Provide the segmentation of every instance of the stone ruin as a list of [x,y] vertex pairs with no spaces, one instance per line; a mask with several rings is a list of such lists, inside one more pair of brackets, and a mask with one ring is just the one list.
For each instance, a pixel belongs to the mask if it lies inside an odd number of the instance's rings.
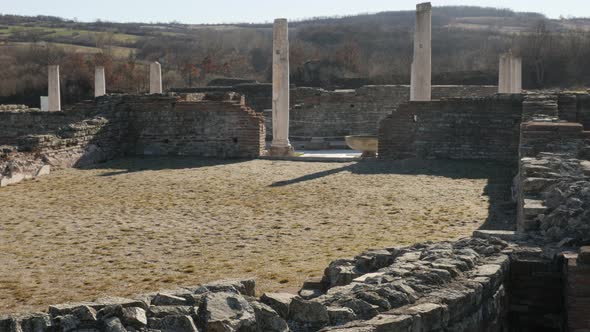
[[[326,331],[358,332],[405,331],[588,331],[590,327],[590,247],[590,192],[590,94],[561,92],[521,93],[520,60],[510,55],[502,56],[499,87],[430,87],[428,67],[412,65],[412,86],[371,86],[352,91],[327,91],[305,88],[289,88],[288,77],[281,76],[273,85],[247,83],[229,87],[209,87],[161,95],[160,65],[152,65],[151,95],[104,95],[101,84],[97,99],[77,104],[57,112],[45,112],[20,106],[0,106],[0,182],[3,186],[48,173],[50,169],[89,165],[125,155],[180,155],[222,158],[256,158],[267,153],[265,143],[270,122],[264,111],[273,108],[271,155],[290,155],[291,147],[289,128],[307,137],[346,134],[352,125],[373,130],[379,137],[379,161],[409,158],[429,158],[502,161],[514,165],[515,175],[513,193],[517,206],[516,231],[476,231],[473,237],[456,241],[377,249],[330,263],[321,279],[306,281],[297,294],[268,293],[256,298],[255,280],[230,280],[121,298],[111,297],[85,302],[49,306],[48,312],[0,317],[0,331],[180,331],[288,331],[299,332]],[[415,63],[429,63],[429,5],[418,5],[419,22],[426,22],[416,34]],[[286,70],[284,44],[279,43],[275,70]],[[276,40],[286,41],[286,21],[277,21]],[[296,119],[307,118],[322,125],[311,128],[298,128]],[[354,124],[357,115],[366,115],[375,126]]]

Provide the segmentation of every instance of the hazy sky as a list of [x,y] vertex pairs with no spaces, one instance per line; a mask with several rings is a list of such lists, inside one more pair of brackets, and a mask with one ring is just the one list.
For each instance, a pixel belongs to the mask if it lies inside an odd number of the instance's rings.
[[[185,23],[204,23],[269,22],[278,17],[297,19],[319,16],[345,15],[397,10],[412,10],[419,1],[398,0],[227,0],[99,0],[0,0],[0,13],[7,14],[36,15],[49,15],[70,18],[76,18],[81,21],[92,21],[99,19],[122,22],[167,22],[176,20]],[[433,6],[456,5],[471,5],[512,9],[518,11],[533,11],[543,13],[552,18],[562,16],[590,17],[590,0],[432,0]]]

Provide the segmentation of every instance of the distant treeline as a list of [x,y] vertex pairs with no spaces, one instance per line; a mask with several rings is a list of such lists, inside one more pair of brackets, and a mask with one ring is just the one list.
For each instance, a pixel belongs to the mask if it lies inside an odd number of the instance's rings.
[[[13,28],[12,33],[0,35],[0,66],[5,69],[0,74],[0,102],[35,99],[46,90],[46,63],[61,63],[64,92],[71,101],[92,96],[92,81],[95,64],[105,64],[109,91],[140,92],[147,90],[147,62],[156,60],[162,62],[165,87],[182,87],[203,85],[212,79],[223,77],[238,77],[270,82],[272,54],[272,28],[271,24],[191,25],[176,23],[115,23],[102,21],[83,23],[49,16],[27,17],[0,14],[0,28]],[[523,75],[525,88],[570,87],[590,86],[590,67],[586,64],[590,56],[590,21],[585,19],[551,20],[537,13],[517,13],[504,9],[472,7],[436,7],[433,12],[433,83],[438,84],[493,84],[497,82],[499,54],[512,50],[523,57]],[[320,18],[291,22],[291,77],[294,84],[337,88],[344,88],[360,84],[409,84],[415,14],[411,11],[378,13],[336,18]],[[63,47],[52,43],[76,45],[87,48]],[[121,55],[116,47],[133,51]],[[13,44],[2,45],[2,39],[8,42],[19,42],[18,47]]]

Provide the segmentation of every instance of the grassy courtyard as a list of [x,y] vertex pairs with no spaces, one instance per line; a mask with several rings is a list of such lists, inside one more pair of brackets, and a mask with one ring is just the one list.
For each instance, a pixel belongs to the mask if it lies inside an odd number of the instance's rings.
[[298,288],[307,277],[320,276],[330,260],[355,255],[366,249],[405,245],[420,241],[450,239],[466,236],[487,222],[486,227],[495,227],[507,220],[496,210],[505,208],[506,184],[509,179],[507,168],[481,163],[432,161],[428,162],[409,161],[394,163],[313,163],[257,160],[225,163],[192,159],[119,159],[94,169],[73,169],[58,171],[44,178],[0,189],[0,313],[45,309],[47,305],[71,301],[89,300],[102,295],[125,295],[191,285],[229,277],[257,277],[259,292]]

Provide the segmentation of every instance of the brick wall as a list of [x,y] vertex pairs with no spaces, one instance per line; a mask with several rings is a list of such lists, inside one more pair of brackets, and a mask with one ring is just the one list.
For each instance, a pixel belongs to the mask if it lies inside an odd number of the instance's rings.
[[564,284],[562,276],[562,266],[558,259],[549,259],[544,257],[539,250],[531,254],[530,249],[512,255],[508,284],[510,310],[508,315],[510,331],[561,331],[564,316],[563,293]]
[[590,94],[586,93],[579,93],[575,94],[571,93],[567,94],[559,94],[558,99],[559,115],[559,119],[571,122],[576,122],[582,124],[586,130],[590,130]]
[[35,110],[0,110],[0,182],[2,186],[37,176],[43,168],[45,174],[48,166],[55,168],[77,167],[95,164],[126,154],[179,155],[224,158],[256,158],[263,152],[265,147],[264,118],[242,104],[242,96],[232,94],[203,95],[201,101],[183,102],[176,97],[160,96],[138,96],[124,95],[106,96],[87,102],[77,104],[61,112],[42,112]]
[[522,110],[522,96],[517,95],[507,96],[496,95],[491,97],[475,98],[451,99],[427,102],[413,102],[400,105],[398,109],[385,118],[380,124],[379,135],[379,158],[385,159],[424,158],[498,160],[503,161],[516,161],[518,156],[519,128]]
[[132,147],[127,151],[132,154],[151,155],[185,155],[222,158],[256,158],[264,151],[264,118],[252,110],[241,104],[240,100],[227,100],[223,101],[205,100],[197,102],[176,102],[176,98],[162,97],[156,101],[149,97],[139,97],[125,103],[120,106],[129,112],[129,139]]
[[[383,85],[381,86],[365,86],[355,90],[346,90],[330,91],[317,88],[307,88],[303,87],[291,89],[290,132],[291,139],[295,141],[308,141],[315,137],[321,137],[330,140],[342,140],[344,136],[356,134],[377,134],[379,121],[389,114],[401,103],[408,101],[410,96],[410,87],[406,85]],[[210,87],[173,90],[180,93],[221,91],[225,92],[234,91],[245,96],[247,106],[258,112],[265,112],[267,140],[272,140],[272,84],[241,84],[231,87]],[[433,86],[433,98],[454,97],[484,96],[491,95],[497,92],[497,86],[458,86],[446,85],[444,86]]]
[[565,304],[567,311],[567,325],[568,331],[575,332],[582,332],[590,330],[590,318],[589,314],[590,310],[590,247],[585,247],[580,249],[580,254],[566,255],[564,270],[565,288],[564,296],[565,298]]

